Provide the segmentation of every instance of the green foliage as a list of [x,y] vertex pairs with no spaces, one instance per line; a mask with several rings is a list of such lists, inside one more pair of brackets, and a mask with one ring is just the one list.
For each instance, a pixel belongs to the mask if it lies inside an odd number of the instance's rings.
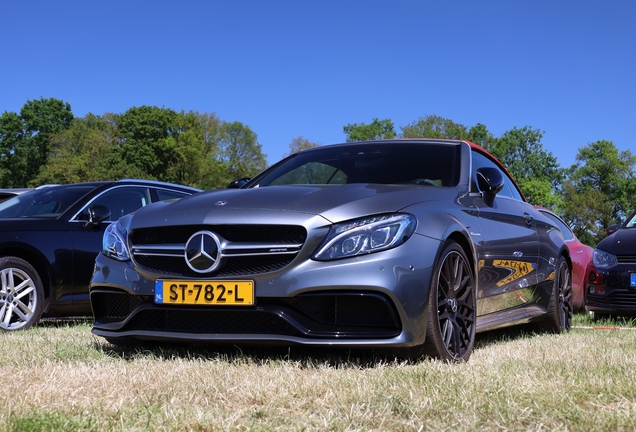
[[467,139],[472,142],[480,146],[490,152],[491,149],[495,146],[497,142],[497,138],[488,130],[486,126],[480,123],[478,123],[471,127],[468,132]]
[[[118,121],[122,142],[111,155],[115,161],[124,162],[119,166],[129,170],[137,178],[142,172],[149,178],[159,180],[165,180],[167,176],[167,170],[173,160],[175,141],[176,136],[180,133],[177,126],[177,113],[170,109],[146,106],[132,108],[118,118]],[[126,177],[126,173],[122,172],[117,176]]]
[[86,181],[115,180],[110,171],[110,167],[105,163],[108,159],[111,151],[118,143],[118,132],[115,125],[107,115],[103,118],[89,113],[83,118],[75,118],[69,128],[51,136],[49,159],[33,183],[34,185],[50,183],[58,183],[62,184]]
[[564,174],[552,153],[545,151],[541,142],[543,135],[541,131],[526,126],[520,129],[516,128],[505,132],[499,138],[488,143],[489,151],[501,161],[518,183],[528,201],[536,205],[541,205],[549,208],[558,202],[557,189],[562,182]]
[[567,222],[580,241],[586,244],[594,246],[605,237],[605,228],[612,224],[614,220],[613,215],[613,204],[601,190],[592,188],[584,190],[579,190],[574,182],[568,180],[563,184],[562,193],[562,201],[560,206],[562,218]]
[[600,140],[589,144],[580,149],[576,157],[577,163],[570,168],[570,178],[574,183],[579,191],[594,189],[601,191],[613,204],[613,217],[616,222],[620,221],[636,207],[636,178],[634,171],[636,164],[636,157],[628,150],[620,152],[611,141]]
[[163,108],[144,106],[132,108],[123,114],[106,114],[102,117],[90,114],[83,118],[75,119],[69,128],[52,135],[50,142],[51,150],[47,164],[36,178],[33,184],[52,183],[66,183],[86,181],[109,180],[124,178],[144,178],[189,185],[206,189],[224,187],[233,178],[221,156],[219,144],[222,138],[224,123],[214,114],[191,112],[178,112]]
[[30,185],[48,160],[50,139],[54,134],[69,128],[73,120],[73,116],[70,105],[60,100],[42,98],[38,100],[28,100],[21,109],[20,114],[4,112],[0,119],[0,186],[5,187],[24,187]]
[[589,144],[580,149],[576,157],[576,163],[568,170],[569,180],[563,189],[563,217],[574,229],[577,236],[590,239],[590,244],[594,244],[605,237],[605,229],[611,225],[620,222],[636,208],[636,177],[633,170],[636,165],[636,158],[629,150],[620,152],[611,141],[600,140]]
[[462,140],[468,138],[468,132],[466,126],[456,123],[449,119],[434,115],[429,115],[423,118],[420,118],[412,123],[401,127],[402,131],[402,137],[407,138],[425,138],[448,139],[458,139]]
[[396,135],[393,122],[389,119],[379,120],[375,117],[372,122],[368,125],[364,123],[356,124],[349,124],[343,127],[343,131],[347,135],[346,142],[353,142],[371,140],[378,140],[395,138]]
[[226,185],[231,181],[236,179],[253,177],[265,168],[267,164],[266,159],[266,155],[262,153],[262,146],[257,140],[257,135],[247,126],[240,122],[234,122],[230,123],[224,123],[221,127],[221,138],[219,142],[219,153],[218,160],[224,165]]

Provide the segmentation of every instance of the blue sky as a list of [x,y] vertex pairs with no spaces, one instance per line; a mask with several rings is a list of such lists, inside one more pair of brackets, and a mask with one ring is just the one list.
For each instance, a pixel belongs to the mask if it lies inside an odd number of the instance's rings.
[[256,133],[270,164],[279,159],[296,136],[324,144],[344,142],[343,125],[390,118],[397,128],[433,113],[468,126],[483,122],[496,137],[514,127],[530,126],[545,132],[542,143],[564,168],[573,164],[578,148],[600,139],[611,140],[621,150],[636,152],[633,136],[636,119],[636,1],[542,0],[449,1],[380,0],[75,1],[7,1],[0,2],[0,41],[0,111],[18,111],[28,99],[57,98],[71,104],[74,115],[122,113],[134,106],[151,105],[185,111],[214,112],[223,120],[244,122]]

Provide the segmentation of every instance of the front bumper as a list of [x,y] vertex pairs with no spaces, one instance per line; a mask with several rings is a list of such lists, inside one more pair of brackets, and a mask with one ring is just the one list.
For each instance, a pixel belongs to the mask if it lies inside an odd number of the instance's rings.
[[135,270],[130,262],[120,262],[99,254],[90,288],[91,302],[95,319],[92,333],[111,339],[129,339],[192,342],[325,345],[366,348],[387,346],[394,347],[423,344],[425,336],[426,311],[433,268],[440,241],[415,234],[408,242],[394,249],[355,258],[324,262],[308,260],[296,262],[281,270],[246,278],[254,281],[256,304],[252,306],[186,306],[154,304],[154,281],[165,276]]
[[631,275],[636,274],[636,265],[620,265],[607,271],[601,271],[591,266],[589,270],[589,279],[585,289],[585,301],[586,309],[593,312],[604,313],[636,314],[636,287],[631,286],[631,280],[636,277]]

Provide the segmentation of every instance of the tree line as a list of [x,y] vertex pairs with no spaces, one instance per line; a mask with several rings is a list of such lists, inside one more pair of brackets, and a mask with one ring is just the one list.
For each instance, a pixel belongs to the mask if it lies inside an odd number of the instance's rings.
[[[253,176],[265,168],[267,163],[256,133],[243,123],[223,121],[214,113],[186,112],[152,106],[133,107],[123,113],[88,114],[83,117],[74,117],[69,103],[53,98],[26,101],[19,113],[5,111],[0,117],[0,187],[31,187],[43,184],[139,178],[178,183],[206,189],[222,188],[235,179]],[[594,245],[605,236],[605,228],[624,219],[636,206],[635,156],[629,151],[621,151],[610,141],[600,140],[579,148],[575,164],[566,168],[559,166],[555,157],[542,147],[543,132],[528,126],[510,129],[497,138],[481,123],[469,127],[435,115],[428,115],[401,127],[399,133],[390,119],[373,119],[370,124],[356,123],[342,126],[347,141],[396,138],[437,138],[469,140],[481,146],[497,157],[513,175],[529,202],[551,208],[564,219],[583,242]],[[289,143],[289,154],[319,145],[300,136]]]
[[127,178],[143,178],[189,185],[205,189],[224,187],[233,179],[248,177],[266,168],[266,158],[254,132],[244,123],[223,121],[215,113],[177,112],[171,109],[147,106],[134,107],[122,114],[108,113],[101,116],[89,114],[81,118],[73,116],[70,105],[59,99],[28,100],[18,113],[5,111],[0,118],[0,187],[23,187],[54,183],[69,183]]

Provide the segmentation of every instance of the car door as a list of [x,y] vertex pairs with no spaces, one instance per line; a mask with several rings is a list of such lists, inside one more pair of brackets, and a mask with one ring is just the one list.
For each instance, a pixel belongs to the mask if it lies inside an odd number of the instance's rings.
[[477,170],[483,167],[491,167],[500,170],[504,180],[504,187],[496,196],[491,207],[482,199],[475,199],[474,204],[477,208],[481,227],[481,238],[475,239],[482,254],[478,261],[479,280],[478,305],[478,314],[481,315],[521,305],[531,300],[537,280],[537,269],[539,257],[539,244],[533,207],[524,201],[510,177],[494,162],[485,155],[473,150],[472,165],[473,188],[478,189]]
[[[132,212],[152,202],[150,188],[142,185],[137,186],[131,185],[115,185],[98,195],[85,205],[82,209],[69,223],[71,227],[73,247],[73,281],[72,285],[73,297],[73,306],[81,310],[86,309],[90,314],[90,308],[88,292],[88,286],[93,272],[96,255],[101,251],[103,234],[106,226],[123,216]],[[102,205],[108,207],[112,213],[110,219],[97,225],[88,224],[88,208],[94,205]]]

